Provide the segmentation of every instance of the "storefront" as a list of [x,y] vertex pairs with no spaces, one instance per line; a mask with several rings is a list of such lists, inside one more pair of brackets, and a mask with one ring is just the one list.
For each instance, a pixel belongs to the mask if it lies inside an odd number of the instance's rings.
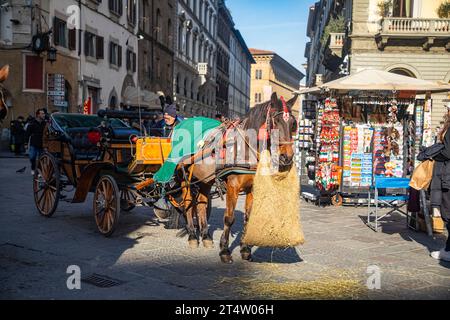
[[[344,89],[345,82],[350,76],[334,82],[329,82],[330,87],[310,89],[318,99],[314,141],[315,161],[314,172],[315,170],[314,185],[317,190],[319,205],[324,201],[335,205],[350,204],[367,204],[367,194],[376,176],[393,177],[409,177],[417,164],[416,158],[422,146],[430,146],[435,142],[431,123],[432,101],[427,95],[419,96],[425,88],[426,92],[446,90],[436,84],[425,82],[408,84],[409,78],[396,75],[386,81],[392,81],[393,90],[385,90],[390,86],[379,79],[379,90],[375,90],[377,83],[372,81],[368,73],[366,77],[370,83],[370,87],[359,78],[359,83]],[[305,197],[310,199],[311,195],[307,193]],[[401,81],[407,82],[400,86]]]

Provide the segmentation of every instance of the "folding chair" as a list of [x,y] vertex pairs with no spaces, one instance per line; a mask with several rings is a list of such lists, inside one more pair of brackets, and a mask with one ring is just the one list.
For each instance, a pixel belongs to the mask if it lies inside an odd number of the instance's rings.
[[[410,179],[406,178],[389,178],[378,176],[374,178],[376,183],[372,186],[368,196],[368,208],[367,225],[376,232],[378,232],[379,221],[384,218],[396,212],[400,213],[408,217],[408,212],[403,209],[407,204],[409,200],[409,196],[407,192],[409,188]],[[394,193],[387,195],[380,195],[379,189],[400,189],[405,190],[405,194]],[[381,216],[379,215],[380,205],[383,205],[391,210]],[[371,191],[374,190],[374,200],[375,210],[372,210],[372,206]]]

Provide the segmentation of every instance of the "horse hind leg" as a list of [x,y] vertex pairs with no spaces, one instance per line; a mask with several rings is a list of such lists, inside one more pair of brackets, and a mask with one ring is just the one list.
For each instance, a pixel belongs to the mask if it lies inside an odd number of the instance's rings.
[[[249,192],[246,197],[245,209],[244,222],[244,230],[243,234],[245,234],[246,229],[250,214],[253,203],[253,193]],[[252,259],[252,254],[251,247],[247,245],[242,243],[242,239],[241,241],[240,246],[240,251],[242,259],[247,261],[251,261]]]
[[186,229],[188,233],[188,239],[189,247],[194,248],[192,249],[198,248],[199,245],[198,240],[197,233],[196,229],[194,225],[193,216],[195,212],[195,206],[192,197],[190,188],[184,182],[185,186],[183,189],[184,208],[185,212],[186,220],[187,222]]
[[208,199],[209,191],[207,192],[201,191],[198,198],[197,205],[197,213],[199,225],[200,238],[205,248],[210,249],[214,247],[213,240],[209,232],[208,221],[207,217],[208,203]]
[[220,242],[220,253],[219,253],[222,263],[232,263],[233,261],[229,247],[229,239],[231,228],[234,223],[235,219],[234,213],[236,206],[237,201],[239,192],[239,189],[234,186],[229,182],[227,185],[227,192],[226,207],[224,219],[224,230]]

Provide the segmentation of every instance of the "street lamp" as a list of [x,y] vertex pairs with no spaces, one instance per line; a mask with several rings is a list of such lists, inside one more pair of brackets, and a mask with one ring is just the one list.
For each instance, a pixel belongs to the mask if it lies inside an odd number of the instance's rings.
[[57,49],[53,47],[51,47],[47,52],[47,61],[51,62],[52,65],[57,59]]

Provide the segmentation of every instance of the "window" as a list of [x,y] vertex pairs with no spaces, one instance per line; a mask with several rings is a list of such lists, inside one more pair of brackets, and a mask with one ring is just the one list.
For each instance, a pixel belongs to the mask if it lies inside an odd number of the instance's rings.
[[136,62],[137,60],[136,53],[135,53],[131,50],[127,49],[127,53],[126,60],[127,71],[136,72]]
[[160,9],[157,9],[156,20],[156,37],[157,41],[161,42],[162,26],[161,22],[162,18]]
[[179,21],[178,32],[178,49],[181,54],[183,51],[183,22],[181,21]]
[[261,103],[262,101],[262,94],[260,93],[256,93],[255,96],[255,103]]
[[113,13],[120,16],[123,14],[123,0],[109,0],[109,10]]
[[161,77],[161,69],[160,58],[158,58],[160,57],[156,58],[156,70],[157,78],[160,79]]
[[256,74],[255,76],[257,80],[261,80],[262,78],[262,70],[256,70]]
[[87,31],[85,33],[85,55],[91,57],[95,58],[96,56],[95,46],[96,44],[96,35]]
[[190,44],[191,40],[190,39],[191,35],[189,31],[187,32],[186,33],[186,55],[190,60],[191,56]]
[[116,43],[112,42],[110,42],[109,49],[109,63],[118,67],[121,67],[122,63],[122,47]]
[[129,24],[134,25],[136,24],[137,12],[137,7],[136,0],[128,0],[127,11],[127,16]]
[[53,27],[54,32],[53,35],[53,41],[55,45],[67,48],[67,35],[68,31],[67,30],[67,26],[66,22],[56,17],[54,18]]
[[30,55],[25,55],[24,57],[25,61],[24,66],[25,66],[24,71],[24,90],[35,90],[44,91],[44,77],[43,58],[38,56]]

